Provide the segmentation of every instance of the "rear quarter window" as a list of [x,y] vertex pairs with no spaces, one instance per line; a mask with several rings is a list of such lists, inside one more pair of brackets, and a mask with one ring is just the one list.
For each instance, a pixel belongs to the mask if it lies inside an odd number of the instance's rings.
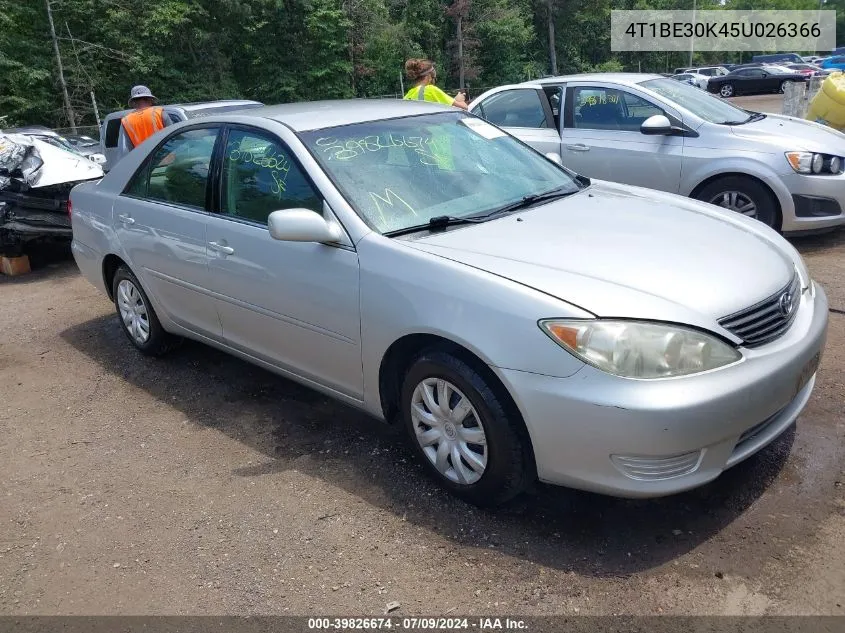
[[115,118],[106,122],[105,141],[105,148],[113,148],[117,147],[119,135],[121,120],[120,118]]

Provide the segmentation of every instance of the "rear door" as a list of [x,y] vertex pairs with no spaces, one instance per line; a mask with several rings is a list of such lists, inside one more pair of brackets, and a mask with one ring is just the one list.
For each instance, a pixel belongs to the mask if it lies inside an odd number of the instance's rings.
[[577,82],[567,85],[563,115],[562,156],[564,165],[586,176],[678,193],[684,142],[683,136],[644,135],[640,130],[641,124],[648,118],[655,115],[664,115],[677,125],[682,124],[680,113],[664,105],[659,105],[633,88],[601,83]]
[[543,88],[538,86],[514,87],[492,94],[471,107],[471,112],[502,128],[542,153],[560,153],[560,136],[552,106]]
[[149,293],[171,320],[192,331],[216,339],[221,338],[221,328],[214,301],[209,292],[209,271],[207,263],[206,232],[207,210],[211,200],[210,165],[214,148],[220,133],[220,126],[208,125],[193,127],[170,136],[150,156],[115,202],[113,210],[114,229],[133,270]]

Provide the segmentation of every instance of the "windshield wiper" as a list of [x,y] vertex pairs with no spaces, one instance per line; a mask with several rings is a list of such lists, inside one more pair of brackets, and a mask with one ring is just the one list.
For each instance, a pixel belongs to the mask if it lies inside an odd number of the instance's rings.
[[566,186],[561,186],[539,194],[532,194],[524,196],[519,200],[503,206],[484,214],[470,217],[477,218],[482,220],[491,219],[495,216],[502,215],[514,211],[530,207],[538,203],[545,202],[564,197],[577,193],[580,189],[573,190]]
[[480,217],[471,216],[465,217],[459,217],[444,215],[431,217],[428,222],[423,224],[415,225],[383,233],[384,236],[391,237],[403,235],[423,230],[436,230],[458,225],[478,223],[485,221]]
[[749,116],[745,120],[739,121],[726,121],[721,124],[726,125],[741,125],[752,122],[761,120],[767,117],[766,115],[761,113],[755,112],[749,112]]

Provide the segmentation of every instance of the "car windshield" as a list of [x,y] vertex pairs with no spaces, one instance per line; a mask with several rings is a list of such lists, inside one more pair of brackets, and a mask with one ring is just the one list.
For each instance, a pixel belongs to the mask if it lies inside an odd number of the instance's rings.
[[486,214],[530,196],[556,191],[574,193],[582,187],[570,174],[538,153],[481,119],[457,112],[397,118],[342,126],[302,133],[301,138],[356,211],[375,230],[384,233],[426,224],[430,219],[441,216],[464,218]]
[[707,122],[719,124],[733,123],[746,120],[749,116],[748,112],[735,107],[704,91],[690,85],[669,79],[661,78],[644,81],[640,85],[658,94],[673,103],[686,109]]

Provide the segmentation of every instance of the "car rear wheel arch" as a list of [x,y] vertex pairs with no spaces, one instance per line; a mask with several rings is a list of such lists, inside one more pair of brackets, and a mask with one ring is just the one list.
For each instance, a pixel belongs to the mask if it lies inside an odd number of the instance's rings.
[[116,273],[120,266],[129,266],[121,258],[114,254],[110,254],[104,257],[102,268],[103,280],[110,301],[114,299],[113,292],[113,281]]
[[488,364],[469,349],[444,337],[431,334],[414,334],[404,336],[393,343],[384,354],[379,370],[379,388],[381,407],[385,419],[390,425],[401,421],[400,401],[402,386],[406,375],[417,359],[432,352],[444,352],[464,362],[480,375],[506,407],[509,418],[513,421],[528,452],[531,472],[536,476],[536,466],[533,447],[528,430],[518,406],[508,390]]
[[700,200],[701,193],[707,189],[713,184],[721,180],[729,180],[740,179],[749,181],[760,187],[764,188],[771,200],[776,215],[774,228],[779,231],[782,225],[783,219],[782,208],[778,197],[772,188],[765,181],[755,176],[741,172],[726,172],[713,175],[700,182],[690,193],[689,197],[695,199]]

